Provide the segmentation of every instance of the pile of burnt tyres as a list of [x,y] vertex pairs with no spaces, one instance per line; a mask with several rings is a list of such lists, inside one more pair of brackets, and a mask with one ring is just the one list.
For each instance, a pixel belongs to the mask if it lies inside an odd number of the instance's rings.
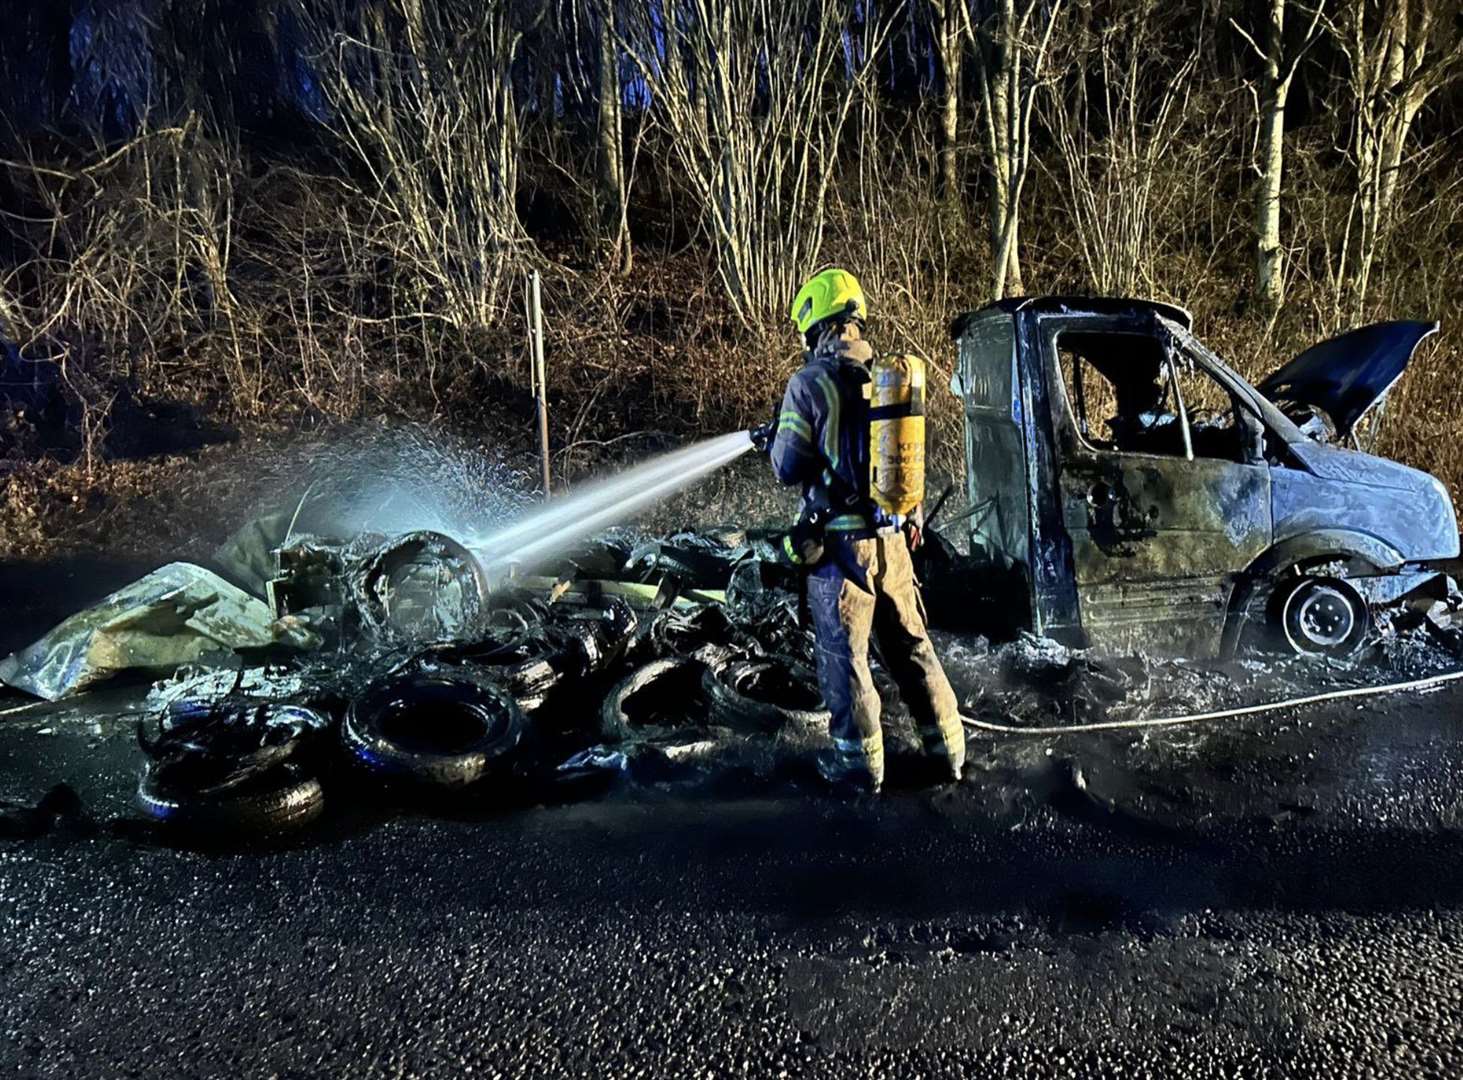
[[548,577],[512,579],[484,588],[470,553],[446,537],[422,533],[381,543],[339,545],[308,536],[279,551],[268,594],[278,618],[313,647],[247,658],[238,668],[186,667],[153,688],[137,737],[148,761],[136,798],[146,817],[195,835],[280,833],[313,823],[339,791],[354,799],[384,787],[409,797],[467,800],[514,791],[568,790],[592,780],[692,778],[713,756],[725,762],[728,747],[755,747],[765,761],[813,746],[827,722],[814,678],[811,636],[800,620],[795,580],[772,556],[770,543],[734,530],[709,531],[633,545],[605,538],[567,555]]

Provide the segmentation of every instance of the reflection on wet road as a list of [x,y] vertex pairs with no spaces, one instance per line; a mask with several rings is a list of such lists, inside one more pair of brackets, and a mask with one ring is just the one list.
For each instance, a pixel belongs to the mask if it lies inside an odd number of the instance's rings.
[[1006,1066],[1021,1075],[1457,1075],[1463,974],[1463,845],[1459,841],[1463,763],[1458,691],[1327,707],[1159,733],[975,742],[971,774],[958,790],[896,789],[881,801],[845,803],[820,795],[790,772],[738,797],[644,788],[579,803],[394,812],[360,799],[285,849],[202,853],[164,846],[110,820],[126,814],[140,762],[128,724],[99,718],[126,709],[136,692],[120,691],[100,702],[10,717],[0,752],[0,796],[32,799],[62,779],[74,787],[97,829],[63,827],[42,839],[0,842],[0,1024],[15,1037],[2,1056],[17,1075],[445,1075],[474,1070],[533,1076],[603,1074],[967,1075]]

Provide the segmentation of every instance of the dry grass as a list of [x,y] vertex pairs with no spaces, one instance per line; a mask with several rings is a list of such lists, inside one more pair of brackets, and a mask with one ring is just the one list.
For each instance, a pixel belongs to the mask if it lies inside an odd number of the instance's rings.
[[[118,395],[180,401],[271,441],[292,431],[347,421],[426,421],[517,456],[533,444],[523,318],[511,270],[533,262],[545,271],[549,390],[556,476],[565,481],[694,437],[752,425],[769,415],[798,359],[796,343],[774,311],[753,330],[727,299],[712,244],[684,226],[700,217],[671,173],[649,174],[631,209],[638,247],[633,274],[622,276],[593,257],[594,210],[561,165],[535,172],[534,198],[550,207],[541,237],[485,242],[479,253],[516,251],[487,278],[462,279],[454,242],[432,251],[432,181],[393,194],[339,163],[257,159],[195,115],[104,152],[14,159],[0,166],[6,229],[19,258],[0,272],[0,331],[59,371],[70,442],[55,455],[24,425],[1,431],[0,555],[121,541],[124,534],[187,546],[189,527],[217,506],[238,506],[254,466],[248,445],[210,448],[201,457],[118,462],[106,452]],[[1322,150],[1296,155],[1288,305],[1272,320],[1247,307],[1249,240],[1241,148],[1217,137],[1162,158],[1132,278],[1194,311],[1199,336],[1253,379],[1339,327],[1327,266],[1327,222],[1341,212]],[[989,231],[978,204],[935,197],[936,143],[920,122],[861,117],[830,199],[819,261],[845,263],[862,277],[876,307],[872,335],[881,348],[922,353],[941,385],[950,377],[949,318],[984,302],[990,263]],[[1431,161],[1427,175],[1401,195],[1398,224],[1361,318],[1442,317],[1445,326],[1399,386],[1379,430],[1378,450],[1440,475],[1463,497],[1463,333],[1463,172],[1455,162]],[[1029,290],[1087,292],[1092,277],[1060,169],[1032,176],[1021,257]],[[958,476],[963,455],[959,403],[938,393],[931,406],[933,472]],[[784,495],[719,479],[697,496],[749,517],[785,513]],[[643,152],[649,161],[671,160],[652,130]]]

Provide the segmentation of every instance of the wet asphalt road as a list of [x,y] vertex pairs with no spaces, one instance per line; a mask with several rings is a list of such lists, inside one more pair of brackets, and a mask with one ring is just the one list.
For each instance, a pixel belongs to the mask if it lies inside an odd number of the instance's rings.
[[[960,788],[894,790],[877,801],[841,802],[785,777],[728,790],[621,790],[583,802],[420,811],[336,782],[326,822],[288,848],[198,851],[172,847],[126,823],[140,761],[125,717],[139,692],[112,691],[71,707],[0,716],[0,798],[32,803],[62,780],[78,792],[86,817],[37,839],[0,839],[0,1077],[867,1076],[1458,1077],[1463,1060],[1463,684],[1438,693],[1340,704],[1161,733],[972,742],[971,774]],[[0,646],[25,641],[53,618],[54,599],[13,607]],[[103,592],[96,568],[85,569],[67,608]],[[15,585],[33,571],[6,566]],[[0,713],[24,702],[0,694]]]
[[138,761],[124,726],[95,718],[132,700],[124,692],[58,718],[48,710],[0,720],[0,792],[33,798],[58,779],[70,781],[99,827],[0,845],[0,1076],[560,1076],[1457,1076],[1463,1068],[1463,756],[1458,693],[1439,693],[1158,734],[976,743],[970,779],[959,789],[893,792],[880,801],[842,802],[780,781],[742,796],[638,790],[566,805],[400,814],[338,787],[338,812],[305,841],[281,850],[190,852],[106,823],[124,815]]

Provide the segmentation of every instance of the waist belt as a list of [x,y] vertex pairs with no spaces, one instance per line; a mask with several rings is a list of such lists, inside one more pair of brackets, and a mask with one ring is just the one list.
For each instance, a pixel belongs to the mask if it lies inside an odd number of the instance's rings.
[[891,536],[900,532],[902,527],[902,518],[886,524],[876,524],[860,517],[855,521],[846,521],[835,519],[827,525],[826,531],[838,534],[849,539],[881,537]]

